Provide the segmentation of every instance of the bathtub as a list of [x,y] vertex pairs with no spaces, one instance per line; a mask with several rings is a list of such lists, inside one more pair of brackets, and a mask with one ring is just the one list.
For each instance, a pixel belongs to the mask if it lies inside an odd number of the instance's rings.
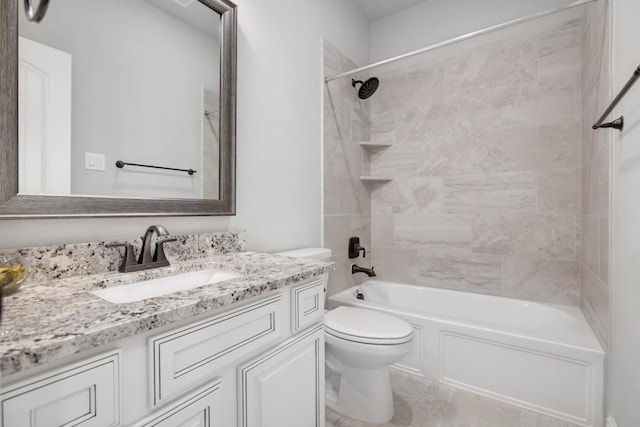
[[[369,281],[330,297],[328,301],[329,308],[345,305],[374,309],[395,315],[409,322],[414,327],[414,346],[411,353],[393,367],[404,371],[429,378],[581,425],[599,427],[603,425],[603,400],[604,353],[598,342],[578,307],[540,303],[499,297],[380,281]],[[357,291],[364,295],[364,300],[356,299]]]

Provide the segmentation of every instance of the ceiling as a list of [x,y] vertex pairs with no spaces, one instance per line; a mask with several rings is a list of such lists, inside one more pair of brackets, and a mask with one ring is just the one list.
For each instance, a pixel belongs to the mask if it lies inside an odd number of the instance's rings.
[[217,39],[219,36],[219,28],[220,16],[215,12],[203,4],[192,0],[145,0],[149,3],[185,22],[195,28]]
[[361,9],[371,22],[372,21],[391,15],[400,11],[422,3],[428,0],[353,0],[356,5]]

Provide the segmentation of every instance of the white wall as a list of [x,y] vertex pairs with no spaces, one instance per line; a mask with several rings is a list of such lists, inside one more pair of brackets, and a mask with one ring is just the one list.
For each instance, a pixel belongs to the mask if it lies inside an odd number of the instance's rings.
[[77,243],[98,241],[130,239],[140,237],[149,225],[156,224],[164,225],[171,234],[177,235],[208,232],[225,231],[229,230],[229,217],[169,217],[163,218],[154,217],[150,218],[123,218],[111,219],[91,218],[31,220],[0,220],[0,249],[25,247],[66,243]]
[[[637,407],[640,400],[640,261],[640,84],[637,84],[619,105],[613,116],[625,115],[625,128],[622,134],[614,131],[614,156],[613,181],[614,203],[614,276],[612,292],[612,335],[610,368],[611,374],[609,408],[619,427],[635,427],[640,425],[640,412]],[[637,20],[640,15],[640,2],[636,0],[613,0],[613,94],[617,94],[640,63],[640,52],[637,47],[637,42],[640,37],[640,27]]]
[[316,0],[312,1],[286,0],[238,0],[239,9],[238,100],[238,148],[237,217],[231,219],[231,226],[246,228],[249,248],[262,251],[274,251],[321,244],[321,201],[322,61],[321,57],[323,36],[357,62],[363,64],[367,62],[368,22],[350,2],[339,0]]
[[370,59],[372,63],[415,50],[445,40],[507,21],[552,8],[571,2],[571,0],[484,0],[480,1],[458,0],[430,0],[423,3],[390,16],[372,22],[370,29]]
[[364,64],[368,58],[368,22],[351,3],[340,0],[237,0],[239,17],[238,28],[238,44],[237,217],[84,219],[62,220],[0,220],[0,248],[135,237],[141,234],[147,224],[162,223],[174,234],[243,229],[247,230],[247,249],[273,251],[321,243],[321,162],[322,36],[326,38],[357,62]]

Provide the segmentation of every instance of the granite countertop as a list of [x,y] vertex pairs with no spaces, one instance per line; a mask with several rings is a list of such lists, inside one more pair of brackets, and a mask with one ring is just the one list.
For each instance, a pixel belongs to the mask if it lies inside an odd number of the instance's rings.
[[[217,255],[195,260],[177,262],[168,267],[133,273],[121,273],[113,272],[80,276],[24,287],[15,294],[4,298],[2,324],[0,328],[0,373],[3,377],[86,350],[224,307],[255,296],[323,274],[332,268],[332,263],[251,252],[238,252],[224,255]],[[240,273],[240,277],[206,286],[132,303],[113,304],[91,294],[92,290],[198,270],[207,268],[216,268],[224,271]]]

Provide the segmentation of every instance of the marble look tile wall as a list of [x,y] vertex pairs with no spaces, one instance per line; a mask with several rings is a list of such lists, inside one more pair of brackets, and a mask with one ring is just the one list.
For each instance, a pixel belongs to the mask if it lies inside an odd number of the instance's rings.
[[[335,269],[329,276],[328,296],[366,280],[365,274],[352,275],[350,271],[351,261],[347,256],[349,236],[359,236],[362,244],[368,251],[366,259],[361,257],[356,262],[361,266],[370,267],[371,253],[371,212],[370,189],[359,179],[363,172],[363,156],[360,142],[370,140],[370,102],[359,99],[349,77],[332,81],[324,85],[324,106],[323,115],[324,137],[323,145],[324,167],[324,247],[332,250],[332,260],[335,264]],[[325,40],[323,52],[325,77],[356,68],[354,63],[329,42]],[[376,132],[384,133],[384,127],[376,126]],[[366,78],[365,76],[354,76],[356,80]]]
[[582,215],[581,278],[581,308],[603,346],[607,349],[609,344],[610,317],[609,312],[609,293],[610,275],[609,271],[611,214],[610,209],[610,189],[612,133],[609,129],[592,131],[591,126],[608,105],[612,97],[610,85],[610,36],[609,19],[611,6],[609,0],[590,4],[586,10],[583,24],[582,39],[582,64],[583,74],[581,91],[582,99],[582,160],[581,164],[582,196],[581,211]]
[[[393,182],[371,185],[371,226],[372,261],[380,279],[563,304],[580,305],[581,235],[590,231],[581,219],[585,203],[581,189],[583,185],[581,83],[583,28],[581,18],[530,33],[484,44],[448,57],[443,56],[391,70],[375,69],[381,88],[370,100],[370,141],[394,143],[391,147],[372,150],[365,163],[371,174],[393,175]],[[599,158],[591,164],[593,186],[604,187],[601,176],[604,165]],[[588,202],[595,210],[607,205],[595,189]],[[600,265],[599,251],[593,263]]]
[[[107,247],[112,243],[130,243],[138,254],[143,243],[139,238],[117,242],[97,242],[10,249],[0,250],[0,255],[7,254],[19,254],[24,260],[28,268],[28,275],[23,286],[27,286],[77,276],[104,273],[118,270],[124,255],[124,247]],[[245,232],[220,232],[172,236],[178,239],[174,242],[169,242],[164,245],[166,256],[170,262],[174,262],[192,260],[214,255],[243,251],[245,244]]]

